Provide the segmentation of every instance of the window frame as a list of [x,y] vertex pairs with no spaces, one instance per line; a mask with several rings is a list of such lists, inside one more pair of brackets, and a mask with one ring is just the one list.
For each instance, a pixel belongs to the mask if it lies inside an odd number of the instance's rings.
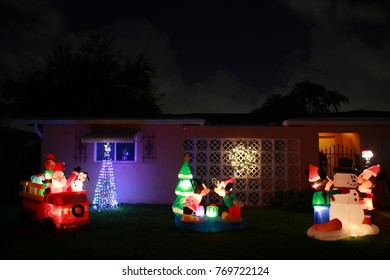
[[[134,142],[125,142],[121,141],[113,142],[107,142],[115,146],[114,149],[115,153],[114,154],[114,158],[110,159],[112,160],[112,162],[120,164],[126,164],[137,163],[137,142],[135,138]],[[117,155],[117,144],[120,143],[125,143],[134,144],[134,159],[132,160],[118,160],[116,159]],[[98,160],[97,158],[98,152],[98,144],[101,143],[108,143],[105,141],[101,141],[103,142],[98,141],[100,142],[94,142],[94,161],[95,163],[99,163],[103,162],[103,158],[102,160]]]

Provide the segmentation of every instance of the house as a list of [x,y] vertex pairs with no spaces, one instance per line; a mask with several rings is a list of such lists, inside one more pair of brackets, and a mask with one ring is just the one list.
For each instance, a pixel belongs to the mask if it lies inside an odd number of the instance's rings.
[[[41,153],[54,153],[58,161],[65,161],[65,175],[69,175],[74,167],[79,166],[89,174],[90,180],[85,186],[92,202],[104,155],[104,144],[110,143],[110,156],[112,160],[118,203],[171,204],[175,198],[174,190],[178,180],[178,172],[183,162],[183,156],[186,152],[190,157],[189,165],[195,177],[204,179],[209,187],[212,177],[223,179],[235,176],[235,195],[249,205],[269,204],[277,191],[310,191],[305,172],[309,164],[322,165],[332,177],[332,168],[338,166],[338,158],[350,157],[354,167],[359,169],[365,166],[365,160],[360,157],[362,147],[368,147],[374,152],[370,164],[379,163],[386,173],[390,174],[390,115],[362,117],[338,116],[328,118],[308,119],[289,119],[280,124],[274,125],[263,123],[253,115],[241,114],[192,114],[188,115],[161,115],[154,118],[114,119],[68,119],[46,120],[18,120],[13,123],[19,126],[30,126],[41,138]],[[378,205],[384,205],[384,191],[378,191],[376,198]],[[210,193],[209,202],[220,203],[220,199]],[[326,161],[321,163],[319,159],[320,151],[326,155]],[[37,168],[37,174],[42,171]]]

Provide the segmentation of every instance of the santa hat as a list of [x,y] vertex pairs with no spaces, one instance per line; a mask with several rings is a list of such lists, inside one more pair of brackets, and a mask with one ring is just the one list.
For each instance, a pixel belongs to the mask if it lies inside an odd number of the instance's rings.
[[53,172],[60,171],[62,172],[65,168],[64,167],[65,163],[63,162],[57,162],[56,161],[55,166],[53,170]]
[[319,174],[319,168],[313,165],[309,165],[309,171],[308,178],[309,182],[315,182],[321,179],[321,178]]
[[229,183],[233,184],[234,182],[234,177],[232,177],[228,179],[223,181],[225,185],[225,186],[229,184]]
[[377,176],[380,171],[380,165],[378,164],[373,166],[372,166],[366,169],[365,170],[364,172],[369,175],[372,176],[377,177]]
[[44,154],[45,159],[46,161],[49,160],[55,161],[55,157],[54,154],[50,153],[46,153],[48,154]]
[[223,181],[225,185],[225,189],[226,191],[230,191],[233,187],[234,179],[234,177],[232,177],[228,179]]

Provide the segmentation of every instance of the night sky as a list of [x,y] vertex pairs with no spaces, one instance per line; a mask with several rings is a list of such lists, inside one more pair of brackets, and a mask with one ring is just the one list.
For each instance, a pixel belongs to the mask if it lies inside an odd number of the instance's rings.
[[117,1],[90,1],[68,0],[59,1],[39,0],[0,0],[0,79],[15,72],[18,67],[32,59],[36,60],[45,57],[54,40],[65,37],[77,41],[89,30],[95,30],[107,36],[114,36],[120,48],[132,54],[143,52],[156,69],[160,91],[165,94],[163,113],[247,113],[262,105],[268,95],[274,93],[288,94],[294,84],[307,80],[324,85],[327,90],[334,90],[350,98],[350,104],[342,107],[342,111],[359,110],[371,110],[390,111],[390,1],[339,1],[325,0],[207,1]]

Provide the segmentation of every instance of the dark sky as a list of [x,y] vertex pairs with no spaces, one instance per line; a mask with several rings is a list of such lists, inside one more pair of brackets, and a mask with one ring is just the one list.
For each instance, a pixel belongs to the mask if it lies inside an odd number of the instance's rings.
[[287,94],[294,84],[307,80],[324,85],[329,90],[334,90],[349,97],[350,103],[341,110],[375,110],[390,111],[390,27],[389,23],[390,5],[384,1],[310,0],[222,1],[218,0],[198,1],[132,1],[128,0],[94,1],[67,0],[63,1],[37,0],[0,0],[1,5],[0,14],[0,75],[13,74],[19,65],[29,60],[43,58],[54,40],[64,37],[77,41],[89,30],[96,30],[105,35],[115,37],[121,48],[135,54],[140,51],[144,52],[156,69],[161,92],[165,94],[164,113],[220,112],[227,113],[247,113],[260,106],[271,93]]

